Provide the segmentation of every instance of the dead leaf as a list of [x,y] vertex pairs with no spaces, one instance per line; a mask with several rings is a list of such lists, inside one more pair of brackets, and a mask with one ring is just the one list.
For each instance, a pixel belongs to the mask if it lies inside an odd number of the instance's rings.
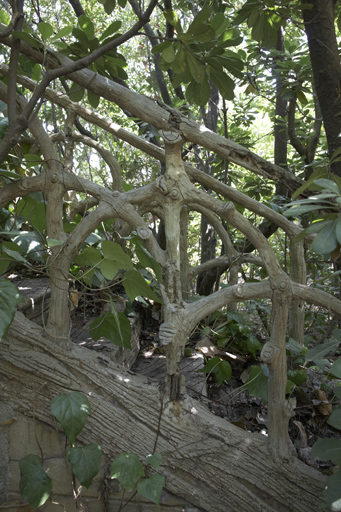
[[316,392],[317,399],[321,402],[317,405],[317,407],[318,411],[323,415],[328,416],[331,414],[333,409],[331,404],[329,402],[325,392],[323,390],[319,389]]

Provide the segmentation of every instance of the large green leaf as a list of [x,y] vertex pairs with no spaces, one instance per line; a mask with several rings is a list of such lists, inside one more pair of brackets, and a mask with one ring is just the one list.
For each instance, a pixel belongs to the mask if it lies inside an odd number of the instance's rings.
[[161,265],[154,259],[143,245],[137,242],[136,241],[135,251],[141,265],[145,268],[151,268],[154,272],[157,279],[161,282],[162,278],[162,272]]
[[311,247],[313,251],[319,254],[330,254],[338,245],[336,237],[336,233],[335,231],[337,220],[332,220],[327,223],[325,227],[321,230],[314,240]]
[[210,64],[210,76],[213,82],[216,86],[223,97],[227,100],[232,100],[234,97],[234,89],[235,85],[232,79],[223,71],[222,66],[220,70],[216,67],[214,68]]
[[163,456],[157,453],[156,453],[154,454],[150,454],[146,456],[146,462],[151,466],[157,471],[163,460]]
[[245,385],[248,391],[251,396],[255,396],[261,398],[265,403],[268,399],[268,378],[263,372],[261,366],[252,366],[251,369],[250,376],[248,380]]
[[103,241],[101,246],[104,258],[110,260],[117,262],[119,268],[127,270],[132,269],[133,265],[130,256],[125,253],[120,245],[114,242],[108,241]]
[[119,264],[115,261],[107,259],[103,259],[100,264],[100,268],[101,272],[106,279],[110,281],[117,277],[120,268]]
[[10,325],[14,317],[15,312],[17,304],[24,301],[24,300],[20,294],[18,288],[10,281],[8,279],[0,278],[0,305],[1,303],[0,312],[0,340],[6,335]]
[[320,344],[308,350],[305,355],[305,361],[315,361],[320,359],[326,355],[330,352],[334,352],[338,346],[338,342],[334,341],[330,340],[332,341],[327,341],[326,343]]
[[135,270],[129,270],[124,276],[122,283],[129,298],[131,302],[138,296],[146,297],[156,302],[162,303],[161,298],[154,292],[146,281],[141,274],[141,273]]
[[100,41],[104,40],[108,37],[114,34],[121,28],[122,22],[118,20],[116,20],[110,24],[105,30],[99,39]]
[[217,356],[210,359],[207,363],[204,368],[197,371],[201,372],[214,375],[216,382],[218,386],[222,385],[225,382],[229,382],[232,376],[232,369],[230,363],[222,360]]
[[159,505],[161,496],[162,490],[165,484],[165,480],[163,476],[159,474],[151,474],[150,478],[146,478],[137,483],[137,491],[143,496],[147,499],[158,505]]
[[194,80],[198,83],[202,83],[205,79],[206,74],[205,70],[205,66],[199,61],[197,57],[194,56],[191,52],[186,49],[186,57],[190,72]]
[[46,40],[50,38],[53,34],[54,29],[53,28],[49,23],[45,22],[40,22],[39,24],[38,22],[37,28],[42,37]]
[[89,329],[91,337],[96,341],[103,337],[107,338],[116,345],[130,349],[131,349],[131,325],[129,319],[122,313],[115,311],[113,306],[111,312],[107,312],[104,316],[96,318],[91,324]]
[[126,490],[133,489],[140,477],[144,476],[144,470],[142,465],[137,455],[129,453],[121,453],[116,457],[111,466],[111,477],[112,479],[116,478]]
[[70,99],[74,102],[78,102],[82,100],[84,95],[85,90],[84,89],[83,87],[75,83],[73,83],[70,89],[69,96]]
[[12,36],[24,41],[25,43],[26,41],[29,45],[34,47],[39,50],[42,46],[42,43],[36,39],[26,32],[22,31],[13,31],[12,34]]
[[326,481],[325,492],[325,496],[327,501],[330,508],[333,512],[341,512],[341,469],[338,469],[332,476],[328,477]]
[[78,24],[79,26],[86,35],[89,40],[93,39],[94,37],[94,25],[92,21],[87,16],[83,15],[80,15],[78,19]]
[[77,436],[83,429],[91,410],[90,404],[87,398],[83,393],[77,392],[73,392],[69,394],[60,394],[53,398],[51,405],[51,414],[56,417],[60,423],[71,444],[74,444]]
[[175,53],[173,45],[168,45],[162,52],[162,56],[165,62],[170,63],[171,63],[174,61],[176,56]]
[[328,423],[335,428],[341,430],[341,406],[335,406],[332,413],[328,419]]
[[339,378],[340,380],[341,378],[341,358],[339,358],[333,363],[330,369],[330,373]]
[[194,27],[191,31],[192,32],[186,32],[190,35],[190,39],[191,41],[200,42],[209,42],[215,39],[215,31],[213,27],[209,24],[205,23],[204,24],[198,25]]
[[313,445],[311,453],[312,456],[321,460],[325,461],[329,460],[337,465],[341,465],[341,440],[337,439],[329,439],[320,439]]
[[42,461],[38,456],[31,454],[24,457],[19,461],[20,477],[19,489],[22,496],[29,504],[34,509],[36,509],[44,504],[49,497],[52,491],[52,481],[43,469]]
[[91,247],[85,247],[87,248],[83,249],[79,255],[75,256],[74,261],[78,264],[84,266],[88,266],[93,267],[97,265],[102,259],[101,253],[98,249]]
[[92,443],[85,446],[79,447],[72,447],[67,455],[67,459],[70,464],[73,472],[77,478],[81,485],[83,485],[87,488],[91,485],[93,478],[99,473],[102,455],[102,451],[99,445],[94,443]]
[[193,80],[190,83],[186,89],[186,97],[189,103],[194,103],[200,106],[204,105],[208,102],[210,95],[210,87],[209,83],[206,78],[203,82],[199,83]]

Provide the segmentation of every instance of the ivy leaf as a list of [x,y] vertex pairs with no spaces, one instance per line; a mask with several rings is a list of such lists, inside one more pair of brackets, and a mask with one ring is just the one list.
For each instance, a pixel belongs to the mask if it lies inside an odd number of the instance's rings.
[[107,338],[116,345],[125,348],[131,349],[131,325],[129,319],[122,313],[110,311],[112,312],[106,312],[104,316],[96,318],[91,324],[89,329],[91,337],[96,341],[103,337]]
[[268,400],[268,376],[264,375],[261,366],[252,366],[250,376],[248,380],[245,385],[250,395],[255,396],[261,398],[264,403]]
[[229,382],[232,376],[232,369],[230,364],[226,361],[221,360],[218,356],[211,358],[205,366],[205,367],[197,371],[209,374],[211,373],[214,375],[217,385],[219,386],[223,384],[224,381]]
[[151,466],[157,471],[163,460],[162,455],[161,455],[157,453],[153,454],[150,454],[146,456],[146,462]]
[[137,485],[137,491],[143,496],[147,499],[156,504],[159,505],[161,496],[162,490],[165,484],[165,480],[163,476],[159,474],[153,474],[148,478],[141,480]]
[[341,440],[337,439],[329,439],[320,439],[314,444],[312,448],[311,455],[316,458],[325,461],[331,460],[330,461],[337,465],[341,465]]
[[332,365],[330,369],[330,373],[337,377],[337,378],[341,379],[341,358],[339,359],[337,359]]
[[161,298],[154,292],[146,281],[141,274],[141,273],[135,270],[129,270],[124,276],[122,283],[129,298],[131,302],[138,296],[146,297],[156,302],[162,303]]
[[91,410],[90,404],[87,398],[83,393],[77,392],[73,392],[69,394],[60,394],[53,398],[51,405],[51,414],[56,417],[60,423],[66,435],[72,444],[74,444],[77,436],[83,429]]
[[325,496],[327,501],[330,508],[333,512],[339,512],[341,509],[341,488],[340,484],[341,480],[341,471],[339,468],[332,476],[328,477],[325,483]]
[[19,489],[22,496],[29,504],[34,509],[36,509],[44,504],[52,492],[52,481],[43,469],[42,461],[38,456],[31,454],[24,457],[19,461],[20,477]]
[[24,301],[23,297],[21,296],[17,287],[10,281],[8,279],[0,278],[0,305],[1,303],[0,312],[0,340],[6,335],[10,325],[15,315],[16,305]]
[[104,258],[110,260],[115,261],[119,266],[119,268],[127,270],[134,268],[130,256],[125,253],[120,245],[114,242],[108,241],[103,241],[101,246]]
[[341,430],[341,406],[336,406],[338,407],[334,407],[333,411],[329,418],[328,419],[328,424],[329,424],[335,428]]
[[140,477],[144,476],[144,470],[142,465],[137,455],[123,452],[116,457],[111,466],[111,477],[112,479],[116,478],[126,490],[132,490],[140,478]]
[[72,447],[67,455],[67,459],[70,464],[73,472],[77,478],[81,485],[83,485],[87,488],[91,485],[93,478],[99,473],[102,455],[102,451],[99,445],[94,443],[92,443],[85,446],[79,447]]
[[160,263],[159,263],[154,259],[143,245],[137,241],[135,247],[135,251],[137,258],[138,256],[139,261],[144,268],[150,268],[153,270],[158,281],[161,282],[162,278],[162,271]]

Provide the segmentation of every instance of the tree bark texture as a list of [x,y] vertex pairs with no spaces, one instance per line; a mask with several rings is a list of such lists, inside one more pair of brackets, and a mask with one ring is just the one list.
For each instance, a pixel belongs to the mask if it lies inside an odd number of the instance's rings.
[[[341,65],[334,23],[334,0],[311,0],[312,9],[303,9],[303,15],[305,30],[307,36],[316,92],[321,110],[327,139],[329,157],[331,158],[335,150],[340,147],[341,120]],[[330,167],[333,172],[341,177],[341,163],[337,162]]]
[[137,453],[141,458],[152,451],[157,437],[157,450],[165,459],[159,470],[166,477],[166,488],[206,512],[318,512],[323,501],[322,494],[325,477],[295,458],[290,462],[279,465],[272,459],[268,451],[266,438],[257,434],[251,434],[210,413],[203,404],[186,396],[179,404],[163,401],[163,389],[149,378],[142,377],[115,365],[104,355],[74,345],[69,352],[60,349],[49,339],[44,330],[28,321],[21,313],[17,313],[6,340],[1,342],[0,385],[2,399],[22,413],[48,425],[55,426],[55,421],[49,413],[51,398],[60,392],[81,391],[87,395],[92,405],[92,412],[79,440],[83,442],[98,442],[106,454],[112,459],[122,451]]

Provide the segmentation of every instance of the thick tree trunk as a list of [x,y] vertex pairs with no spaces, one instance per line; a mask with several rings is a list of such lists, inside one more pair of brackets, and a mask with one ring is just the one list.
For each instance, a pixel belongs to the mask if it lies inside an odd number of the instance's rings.
[[136,453],[141,457],[152,452],[157,437],[157,451],[165,457],[159,471],[165,476],[167,489],[203,510],[209,512],[316,512],[320,510],[324,480],[322,475],[295,458],[292,463],[277,465],[268,452],[266,437],[249,433],[212,414],[199,402],[188,397],[175,406],[173,402],[163,402],[163,394],[158,384],[115,365],[104,355],[74,345],[71,352],[60,349],[46,336],[44,330],[25,319],[22,314],[17,313],[6,340],[1,342],[0,376],[1,399],[23,414],[53,427],[55,423],[49,412],[51,398],[60,392],[81,391],[87,394],[92,406],[92,412],[79,440],[86,442],[98,442],[106,454],[113,459],[121,450]]
[[[329,157],[331,158],[334,151],[340,147],[341,118],[339,114],[341,109],[341,65],[334,23],[334,0],[312,0],[308,3],[312,4],[312,9],[303,9],[303,16],[309,48],[315,86],[318,99],[320,106],[327,138]],[[337,162],[331,166],[332,172],[341,176],[341,162]]]

